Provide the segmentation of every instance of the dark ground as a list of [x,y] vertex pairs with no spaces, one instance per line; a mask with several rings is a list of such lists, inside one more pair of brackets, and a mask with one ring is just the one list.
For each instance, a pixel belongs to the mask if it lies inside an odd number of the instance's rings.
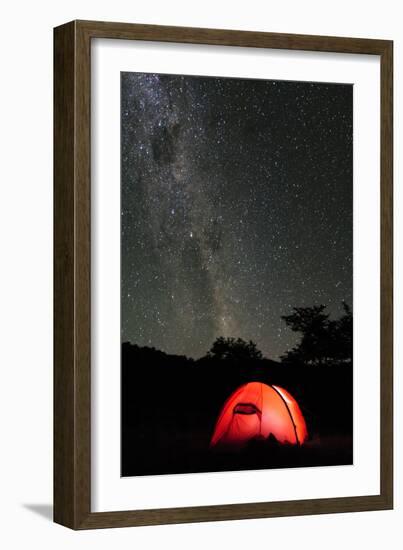
[[[168,355],[152,348],[143,348],[126,343],[122,344],[122,422],[121,475],[126,476],[297,467],[352,464],[352,363],[316,366],[299,364],[282,364],[266,359],[241,362],[203,358],[196,361],[185,357]],[[217,418],[225,401],[238,386],[250,381],[259,381],[284,387],[295,397],[304,415],[310,439],[302,446],[280,445],[272,441],[253,441],[240,452],[211,451],[209,444]]]

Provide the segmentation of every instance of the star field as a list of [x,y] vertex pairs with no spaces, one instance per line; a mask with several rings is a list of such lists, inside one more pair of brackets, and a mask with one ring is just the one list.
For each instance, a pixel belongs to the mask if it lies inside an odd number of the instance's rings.
[[204,355],[218,335],[253,339],[266,357],[276,358],[294,345],[296,338],[280,318],[296,306],[327,305],[331,316],[340,316],[342,299],[352,305],[352,85],[199,77],[137,73],[121,73],[121,253],[122,340],[196,358]]

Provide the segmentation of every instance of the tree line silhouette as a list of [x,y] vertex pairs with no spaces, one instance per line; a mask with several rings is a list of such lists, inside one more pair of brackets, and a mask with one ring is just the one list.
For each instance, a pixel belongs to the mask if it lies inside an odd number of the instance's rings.
[[339,361],[347,362],[352,360],[353,340],[353,321],[352,312],[349,306],[344,301],[342,305],[344,313],[338,320],[330,320],[329,315],[325,313],[326,306],[322,305],[310,307],[295,307],[292,314],[281,317],[293,332],[299,332],[302,336],[298,345],[284,354],[281,358],[283,362],[287,363],[295,361],[313,365],[322,365]]
[[[352,361],[353,339],[353,318],[351,309],[346,302],[342,302],[343,314],[339,319],[331,320],[326,312],[326,305],[307,307],[294,307],[292,313],[281,317],[293,332],[301,333],[300,343],[279,358],[284,364],[295,363],[320,366],[340,362],[348,362]],[[217,337],[206,357],[221,360],[263,360],[263,355],[252,340],[245,341],[241,338],[226,337]]]

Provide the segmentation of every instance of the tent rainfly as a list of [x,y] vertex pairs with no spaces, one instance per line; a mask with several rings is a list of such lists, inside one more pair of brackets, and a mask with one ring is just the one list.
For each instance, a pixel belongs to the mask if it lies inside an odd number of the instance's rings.
[[305,421],[302,413],[295,399],[283,388],[258,382],[250,382],[240,387],[227,399],[218,418],[210,446],[243,447],[250,439],[266,439],[271,435],[275,437],[278,442],[299,445],[305,442],[308,435]]

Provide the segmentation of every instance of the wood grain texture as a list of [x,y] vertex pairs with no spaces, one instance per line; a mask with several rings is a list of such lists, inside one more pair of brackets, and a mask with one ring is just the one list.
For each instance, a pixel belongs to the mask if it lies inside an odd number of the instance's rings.
[[381,304],[381,446],[381,492],[393,508],[393,43],[389,41],[381,57],[381,198]]
[[77,529],[90,511],[90,328],[90,219],[90,56],[89,43],[78,30],[74,21],[56,29],[54,34],[55,54],[55,66],[54,131],[55,135],[54,184],[55,207],[54,214],[54,238],[55,248],[54,271],[55,278],[54,395],[54,521]]
[[77,25],[88,35],[94,38],[109,38],[135,40],[145,40],[165,42],[176,42],[196,44],[203,44],[263,48],[268,48],[345,53],[360,53],[381,55],[389,41],[369,39],[303,35],[232,30],[148,25],[92,21],[76,21]]
[[55,32],[54,39],[54,518],[56,522],[70,526],[74,526],[75,494],[75,428],[76,416],[74,408],[75,404],[74,351],[75,347],[74,336],[74,168],[75,143],[74,136],[74,25],[70,24]]
[[[393,359],[392,352],[393,318],[392,193],[393,169],[393,43],[389,41],[351,38],[325,37],[238,31],[83,21],[74,21],[56,28],[54,32],[54,273],[54,521],[74,529],[83,529],[283,516],[391,509],[393,505]],[[91,290],[90,286],[91,252],[90,98],[91,38],[105,38],[300,50],[381,55],[381,329],[381,487],[379,495],[293,501],[95,513],[91,513],[91,337]]]

